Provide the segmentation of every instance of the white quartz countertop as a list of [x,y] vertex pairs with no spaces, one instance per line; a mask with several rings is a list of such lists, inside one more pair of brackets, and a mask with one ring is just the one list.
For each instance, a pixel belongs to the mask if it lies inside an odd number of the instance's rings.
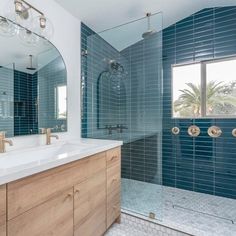
[[13,150],[3,154],[0,154],[0,185],[2,185],[22,178],[53,168],[87,157],[122,145],[121,141],[90,139],[78,139],[80,140],[60,141],[54,143],[54,144],[47,146],[46,145],[42,146],[26,148],[25,149]]

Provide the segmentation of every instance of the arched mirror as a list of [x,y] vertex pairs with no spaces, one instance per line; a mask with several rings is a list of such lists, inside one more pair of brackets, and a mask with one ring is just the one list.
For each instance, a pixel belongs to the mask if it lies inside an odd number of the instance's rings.
[[[0,25],[4,25],[0,31],[0,131],[5,131],[8,137],[23,135],[39,134],[41,128],[52,128],[52,132],[63,132],[67,131],[67,79],[66,66],[60,53],[54,45],[47,40],[11,22],[6,21],[6,18],[0,17]],[[15,27],[18,33],[12,34],[5,34],[11,30],[6,27]]]

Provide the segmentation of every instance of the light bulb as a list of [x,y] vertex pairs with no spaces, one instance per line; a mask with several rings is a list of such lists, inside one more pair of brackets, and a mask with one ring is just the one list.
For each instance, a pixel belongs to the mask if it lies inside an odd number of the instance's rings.
[[39,16],[38,16],[33,19],[33,24],[32,22],[33,28],[32,26],[32,31],[41,36],[49,40],[50,40],[54,33],[54,29],[53,25],[50,20],[43,15]]
[[19,34],[19,38],[20,38],[22,43],[27,46],[35,46],[39,41],[39,37],[31,31],[26,29],[20,29]]
[[15,0],[15,11],[17,14],[21,14],[23,10],[23,4],[21,0]]
[[41,15],[39,19],[40,23],[40,27],[43,29],[47,28],[46,27],[46,25],[47,19],[44,17],[46,16]]

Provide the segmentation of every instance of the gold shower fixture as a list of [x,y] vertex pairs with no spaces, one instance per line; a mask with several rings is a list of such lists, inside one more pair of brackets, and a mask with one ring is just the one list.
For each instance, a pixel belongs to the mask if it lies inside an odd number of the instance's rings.
[[172,132],[174,135],[178,135],[180,133],[180,129],[178,127],[174,127],[172,128]]
[[188,130],[188,134],[193,137],[196,137],[200,135],[200,131],[201,132],[199,127],[195,125],[193,125],[189,127]]
[[211,126],[208,130],[208,134],[210,137],[217,138],[221,136],[222,132],[222,131],[219,127],[215,126]]

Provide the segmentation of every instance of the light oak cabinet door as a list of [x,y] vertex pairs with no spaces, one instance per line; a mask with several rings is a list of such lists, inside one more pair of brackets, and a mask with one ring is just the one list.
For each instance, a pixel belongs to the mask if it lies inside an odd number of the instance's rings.
[[83,160],[72,163],[50,170],[16,181],[8,184],[8,220],[16,217],[21,214],[30,210],[56,196],[61,192],[67,189],[73,188],[74,184],[84,181],[86,178],[87,169],[88,164],[88,160],[83,159]]
[[116,148],[111,150],[107,152],[107,228],[108,228],[118,219],[119,219],[121,212],[120,196],[121,182],[121,157],[120,148]]
[[119,147],[120,148],[115,148],[107,151],[106,155],[107,167],[108,168],[113,167],[111,166],[116,165],[118,164],[119,166],[121,159],[121,148]]
[[94,174],[105,168],[106,168],[106,153],[102,152],[84,159],[77,161],[31,176],[8,184],[8,220],[9,220],[35,207],[53,197],[58,195],[58,193],[75,185],[86,180],[89,176]]
[[74,236],[98,236],[102,235],[106,230],[106,168],[102,171],[101,171],[82,183],[74,187]]
[[8,236],[69,236],[73,236],[73,187],[69,190],[61,193],[57,196],[38,206],[20,215],[15,218],[8,221]]
[[6,236],[6,186],[4,185],[5,186],[0,186],[0,236]]

